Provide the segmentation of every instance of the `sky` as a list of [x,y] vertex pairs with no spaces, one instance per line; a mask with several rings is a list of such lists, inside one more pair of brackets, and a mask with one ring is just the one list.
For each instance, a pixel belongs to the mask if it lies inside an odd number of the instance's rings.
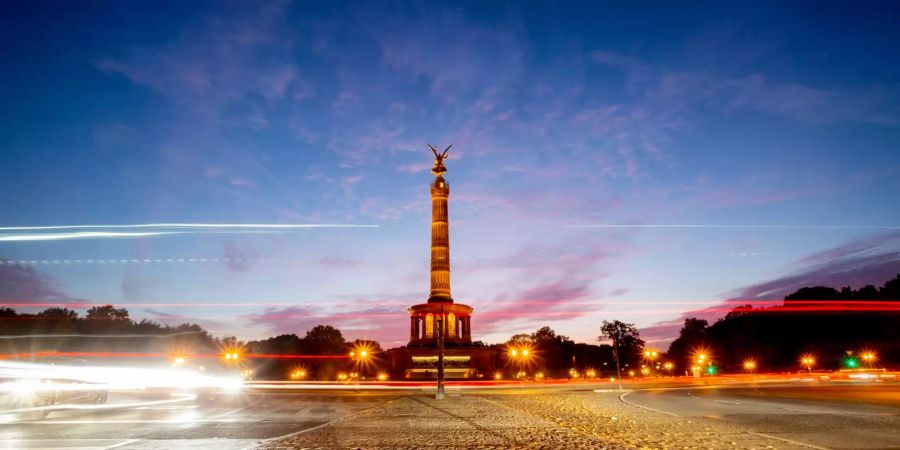
[[[110,303],[128,308],[132,316],[166,323],[197,322],[217,334],[248,340],[285,333],[302,334],[317,323],[338,326],[348,338],[378,339],[385,347],[405,344],[409,327],[405,308],[428,299],[430,144],[453,147],[446,162],[450,187],[451,281],[455,301],[474,306],[473,337],[491,343],[547,325],[577,341],[594,342],[602,319],[635,322],[651,345],[664,347],[686,316],[716,317],[725,303],[776,300],[804,285],[879,285],[900,271],[900,10],[896,2],[608,3],[597,2],[79,2],[5,1],[0,6],[0,179],[4,200],[0,222],[0,302],[28,312],[52,305]],[[115,225],[170,224],[132,228]]]

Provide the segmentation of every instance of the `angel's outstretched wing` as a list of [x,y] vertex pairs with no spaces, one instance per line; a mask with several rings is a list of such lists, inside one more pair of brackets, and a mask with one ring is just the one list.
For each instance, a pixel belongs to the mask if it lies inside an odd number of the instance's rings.
[[452,146],[452,144],[446,148],[443,152],[440,157],[440,159],[444,159]]
[[428,147],[431,149],[434,154],[436,158],[441,159],[441,156],[439,156],[437,149],[433,146],[429,144],[428,143]]

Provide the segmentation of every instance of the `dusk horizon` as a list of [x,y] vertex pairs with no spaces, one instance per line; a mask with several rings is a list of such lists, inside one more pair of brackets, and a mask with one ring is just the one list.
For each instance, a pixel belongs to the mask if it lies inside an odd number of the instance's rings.
[[0,12],[0,188],[6,195],[0,223],[0,448],[69,450],[500,449],[793,449],[846,450],[900,448],[900,69],[900,1],[628,2],[574,1],[2,0]]
[[453,292],[455,301],[473,306],[472,338],[493,344],[546,325],[578,342],[596,343],[602,319],[635,323],[648,345],[665,349],[689,316],[715,321],[737,305],[772,305],[803,286],[879,286],[900,272],[900,212],[891,206],[900,192],[900,87],[893,15],[833,6],[658,5],[654,17],[635,7],[478,4],[366,6],[349,13],[338,7],[289,2],[161,4],[149,11],[134,4],[27,2],[3,5],[4,70],[0,91],[5,99],[0,135],[4,156],[0,182],[9,196],[0,231],[0,304],[28,313],[58,305],[110,304],[128,309],[132,317],[168,324],[197,323],[215,334],[250,341],[280,334],[303,334],[315,325],[333,325],[351,339],[373,339],[390,348],[407,344],[406,309],[428,298],[429,144],[454,147],[447,159]]

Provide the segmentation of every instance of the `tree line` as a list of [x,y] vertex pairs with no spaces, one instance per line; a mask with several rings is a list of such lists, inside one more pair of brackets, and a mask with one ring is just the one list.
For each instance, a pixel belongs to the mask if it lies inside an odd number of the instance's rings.
[[[838,289],[824,286],[804,287],[784,297],[784,306],[791,307],[754,308],[747,306],[737,308],[711,325],[705,319],[687,318],[678,336],[671,344],[665,357],[673,361],[680,370],[690,366],[690,362],[697,349],[705,349],[714,359],[716,365],[724,371],[741,371],[744,359],[755,359],[762,370],[797,370],[801,354],[816,355],[817,367],[832,369],[841,367],[843,363],[864,349],[877,352],[882,363],[893,364],[900,362],[900,313],[893,311],[872,311],[869,307],[878,302],[889,304],[900,301],[900,273],[879,288],[869,284],[855,290],[849,287]],[[846,308],[828,308],[829,304],[841,305],[834,302],[846,302]],[[862,306],[852,302],[867,301]]]
[[204,353],[214,351],[221,346],[221,339],[217,339],[197,324],[186,323],[176,326],[163,325],[147,319],[136,321],[132,320],[127,309],[105,305],[89,308],[84,317],[80,317],[76,311],[65,308],[51,308],[35,313],[21,313],[9,308],[0,308],[0,352],[7,354],[23,354],[41,352],[90,352],[95,351],[164,353],[178,350],[193,353]]
[[[67,308],[50,308],[37,313],[19,313],[9,308],[0,308],[0,354],[24,354],[38,352],[142,352],[168,354],[222,353],[226,348],[239,348],[246,353],[280,356],[255,360],[253,364],[257,378],[278,379],[290,378],[301,371],[306,379],[333,380],[339,371],[355,370],[372,375],[383,368],[382,349],[378,342],[361,340],[347,341],[339,329],[329,325],[316,325],[303,336],[288,334],[243,343],[232,337],[217,338],[197,324],[165,325],[149,320],[132,321],[126,308],[105,305],[88,308],[84,317]],[[865,349],[877,350],[883,363],[900,363],[900,314],[868,311],[824,311],[816,306],[835,301],[900,302],[900,274],[879,288],[870,285],[859,288],[804,287],[786,296],[784,306],[810,305],[808,309],[753,308],[749,306],[737,308],[711,325],[705,319],[687,318],[678,336],[654,362],[672,362],[676,373],[684,372],[699,349],[709,354],[719,370],[738,372],[745,359],[751,358],[758,362],[761,370],[790,370],[797,369],[799,354],[815,354],[822,367],[836,368],[847,355]],[[598,344],[578,343],[546,326],[531,333],[513,335],[506,343],[487,345],[479,341],[475,346],[495,348],[503,370],[520,369],[533,373],[540,371],[551,377],[565,377],[570,370],[594,369],[598,376],[612,376],[618,361],[625,376],[647,362],[644,356],[644,342],[634,324],[604,320]],[[510,349],[530,349],[528,359],[510,358]],[[366,360],[347,358],[350,352],[360,348],[368,349]]]

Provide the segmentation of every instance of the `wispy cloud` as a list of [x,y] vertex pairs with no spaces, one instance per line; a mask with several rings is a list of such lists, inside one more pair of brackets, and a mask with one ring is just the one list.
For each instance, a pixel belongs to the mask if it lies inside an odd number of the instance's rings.
[[[273,334],[295,333],[299,335],[317,325],[330,325],[340,329],[346,338],[372,339],[388,345],[400,345],[408,341],[408,327],[403,326],[408,319],[408,314],[404,308],[388,307],[357,308],[344,312],[299,306],[277,309],[271,308],[262,313],[243,316],[252,323],[266,327]],[[363,300],[357,304],[365,304]]]
[[68,300],[68,298],[61,290],[58,282],[44,273],[28,265],[14,264],[9,264],[10,261],[4,258],[0,258],[0,300],[8,300],[26,303],[33,303]]
[[734,299],[746,300],[779,298],[802,287],[813,286],[830,286],[839,288],[845,286],[859,287],[866,284],[878,285],[900,273],[900,233],[887,233],[878,236],[861,239],[827,250],[810,255],[798,261],[795,273],[769,281],[748,286],[737,290],[729,295]]
[[[261,108],[265,107],[265,102],[283,98],[291,94],[291,84],[298,76],[299,70],[289,55],[294,42],[284,26],[285,14],[288,2],[270,2],[258,8],[240,6],[229,15],[210,16],[185,29],[182,34],[163,46],[154,48],[134,47],[123,55],[102,57],[96,61],[96,66],[106,73],[122,75],[137,85],[148,87],[187,109],[192,113],[213,122],[227,120],[227,109],[237,103],[251,104]],[[241,119],[249,124],[267,119],[249,114]],[[304,84],[304,93],[310,89]]]
[[900,233],[890,232],[854,240],[845,244],[809,255],[797,261],[792,274],[740,288],[726,294],[727,299],[704,308],[688,311],[682,314],[680,318],[657,323],[640,331],[656,341],[665,342],[675,338],[685,318],[692,317],[701,318],[712,322],[724,316],[730,308],[745,305],[772,306],[771,301],[778,300],[802,287],[827,286],[838,288],[845,286],[860,287],[867,284],[878,286],[900,273]]

